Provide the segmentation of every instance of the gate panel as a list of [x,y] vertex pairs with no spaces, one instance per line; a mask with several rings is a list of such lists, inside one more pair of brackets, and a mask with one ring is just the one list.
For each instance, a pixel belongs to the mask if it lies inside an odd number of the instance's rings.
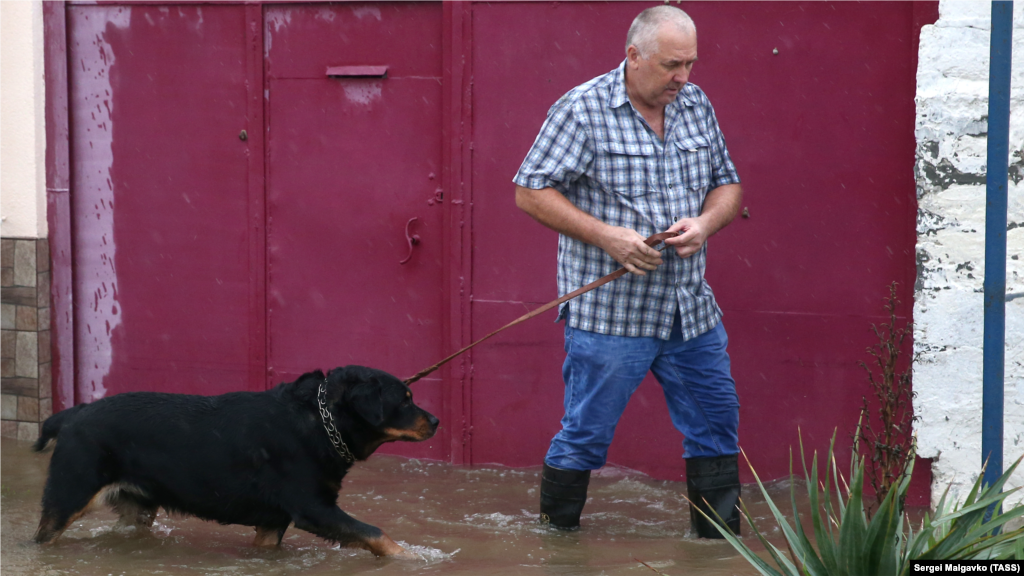
[[76,402],[86,402],[119,392],[145,390],[214,394],[246,388],[249,368],[249,283],[252,272],[248,256],[247,195],[247,144],[237,136],[246,125],[244,8],[240,6],[188,6],[68,6],[71,153],[73,159],[71,181],[74,264]]
[[[441,175],[441,6],[436,4],[347,4],[341,5],[268,8],[265,14],[269,100],[268,258],[269,356],[270,384],[291,380],[308,370],[353,364],[375,367],[405,378],[441,358],[444,310]],[[418,404],[440,416],[443,408],[440,380],[435,377],[416,384],[414,390]],[[387,449],[392,452],[444,458],[447,444],[440,434],[424,445],[396,444]],[[378,70],[366,71],[366,65],[386,70],[386,77]],[[370,72],[379,77],[359,77]]]
[[[750,219],[740,218],[709,242],[708,278],[724,311],[742,409],[740,441],[760,472],[771,478],[787,474],[788,451],[801,425],[807,446],[825,448],[834,430],[852,432],[868,381],[858,363],[873,338],[869,325],[883,321],[881,303],[891,281],[901,282],[901,301],[911,303],[914,265],[915,188],[913,179],[915,28],[913,3],[740,2],[720,3],[683,3],[699,29],[699,59],[691,78],[711,99],[743,181]],[[476,338],[555,296],[556,235],[516,210],[511,179],[533,141],[549,107],[567,90],[620,64],[627,27],[643,6],[631,3],[580,3],[497,3],[472,5],[474,45],[473,60],[473,215],[474,233],[473,334]],[[562,326],[537,321],[495,338],[474,354],[472,461],[499,461],[512,465],[539,465],[562,416]],[[660,387],[649,377],[629,404],[609,454],[611,462],[676,480],[684,471],[680,435],[672,428]],[[531,424],[512,440],[495,424],[528,412]]]
[[[309,370],[357,362],[405,377],[555,296],[555,236],[515,208],[511,180],[551,104],[568,89],[620,63],[624,34],[639,6],[634,3],[465,3],[448,9],[449,60],[442,57],[442,9],[440,3],[390,3],[70,6],[68,14],[76,403],[137,388],[210,394],[277,384]],[[750,219],[740,219],[711,241],[708,276],[725,312],[741,399],[742,442],[766,477],[781,477],[799,424],[810,448],[825,446],[834,426],[852,428],[865,378],[858,366],[888,282],[900,280],[902,302],[911,302],[914,273],[913,93],[918,10],[910,3],[780,3],[683,4],[701,28],[701,60],[692,77],[711,97],[743,179]],[[389,451],[440,458],[465,437],[467,461],[537,466],[561,416],[561,331],[551,313],[474,348],[466,395],[447,407],[439,374],[413,386],[418,401],[439,416],[472,419],[454,438],[446,421],[432,443],[390,446]],[[642,384],[622,421],[610,460],[670,479],[681,473],[680,438],[670,425],[659,388],[651,380]],[[453,211],[440,184],[448,176],[466,204]],[[448,140],[442,143],[443,78],[456,79],[448,88]],[[443,229],[446,217],[466,234]],[[448,329],[443,321],[469,319]]]

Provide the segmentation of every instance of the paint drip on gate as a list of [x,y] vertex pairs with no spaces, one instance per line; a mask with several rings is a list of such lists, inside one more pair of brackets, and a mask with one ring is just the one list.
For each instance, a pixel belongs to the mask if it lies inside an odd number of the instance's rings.
[[82,401],[93,401],[104,397],[107,391],[103,384],[112,364],[111,333],[121,322],[121,311],[117,295],[118,285],[115,264],[116,245],[114,235],[114,185],[111,174],[113,162],[113,117],[114,101],[110,73],[116,59],[111,45],[105,37],[109,26],[124,30],[130,25],[131,7],[111,7],[99,18],[82,19],[73,33],[73,40],[94,46],[94,50],[82,49],[81,54],[92,54],[79,62],[79,78],[74,79],[83,89],[92,124],[90,132],[91,153],[80,164],[79,186],[91,199],[92,206],[79,207],[79,211],[94,211],[96,220],[89,226],[89,233],[80,236],[75,246],[79,261],[91,263],[81,268],[90,272],[78,282],[76,301],[80,302],[77,333],[78,349],[87,352],[89,360],[80,363],[79,390]]

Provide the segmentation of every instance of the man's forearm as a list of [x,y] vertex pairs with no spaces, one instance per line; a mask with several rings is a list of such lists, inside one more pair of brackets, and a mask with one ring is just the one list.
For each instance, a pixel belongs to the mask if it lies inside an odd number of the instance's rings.
[[699,219],[704,222],[708,237],[712,235],[732,222],[740,209],[742,201],[742,189],[740,184],[727,184],[711,190],[707,195]]
[[516,203],[518,207],[543,225],[569,237],[597,246],[601,246],[602,231],[609,226],[579,209],[555,189],[550,187],[538,190],[525,188],[516,185]]
[[567,236],[601,248],[631,273],[641,275],[658,267],[662,262],[660,252],[646,245],[643,237],[633,230],[605,223],[579,209],[553,187],[537,190],[525,188],[516,185],[516,203],[518,207],[542,224]]

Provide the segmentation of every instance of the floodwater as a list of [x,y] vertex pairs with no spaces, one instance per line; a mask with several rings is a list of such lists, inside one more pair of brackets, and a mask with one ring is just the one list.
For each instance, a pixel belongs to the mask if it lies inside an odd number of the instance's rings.
[[[252,527],[225,526],[192,518],[169,517],[161,510],[152,529],[116,528],[116,515],[104,508],[94,510],[75,523],[52,546],[40,546],[31,541],[38,519],[49,454],[33,454],[28,443],[2,439],[0,569],[4,576],[41,575],[121,576],[134,574],[243,576],[303,574],[444,575],[671,575],[698,574],[710,576],[757,573],[724,540],[700,540],[689,536],[689,514],[685,498],[685,482],[663,482],[629,470],[608,467],[594,473],[580,531],[562,532],[541,527],[537,522],[539,468],[468,467],[379,455],[356,465],[346,478],[338,502],[341,508],[358,519],[377,526],[419,557],[415,560],[377,559],[367,551],[339,548],[293,527],[288,530],[279,549],[254,548]],[[767,507],[753,485],[744,487],[744,498],[758,525],[769,530],[770,538],[780,545],[778,530],[772,531]],[[770,488],[773,497],[788,509],[789,486],[777,483]],[[744,526],[746,543],[756,550],[762,549]]]

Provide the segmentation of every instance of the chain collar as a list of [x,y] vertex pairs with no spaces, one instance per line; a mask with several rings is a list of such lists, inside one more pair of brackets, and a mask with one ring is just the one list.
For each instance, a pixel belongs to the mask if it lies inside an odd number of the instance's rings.
[[355,457],[342,439],[340,433],[335,426],[333,417],[326,405],[326,390],[327,378],[320,384],[318,394],[318,402],[321,420],[328,437],[339,456],[349,464],[354,463]]

